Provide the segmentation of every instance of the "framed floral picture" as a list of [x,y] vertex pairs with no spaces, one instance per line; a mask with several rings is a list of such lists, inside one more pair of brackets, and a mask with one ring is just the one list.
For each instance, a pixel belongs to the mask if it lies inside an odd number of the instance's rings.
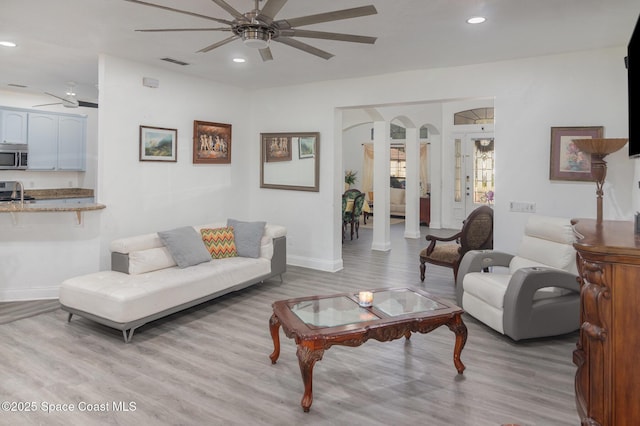
[[550,173],[550,180],[593,181],[595,181],[591,174],[591,158],[590,154],[580,151],[573,141],[575,139],[603,138],[603,126],[593,126],[591,127],[551,127]]
[[193,144],[193,164],[227,164],[231,163],[231,149],[232,145],[231,132],[231,125],[218,123],[199,121],[194,121]]
[[154,161],[177,162],[177,129],[173,129],[145,126],[139,126],[139,161]]

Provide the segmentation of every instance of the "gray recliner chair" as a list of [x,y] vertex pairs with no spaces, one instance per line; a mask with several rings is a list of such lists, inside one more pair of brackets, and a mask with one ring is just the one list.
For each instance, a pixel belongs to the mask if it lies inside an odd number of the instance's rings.
[[456,285],[457,303],[469,314],[499,332],[515,340],[560,335],[579,329],[579,307],[580,301],[576,254],[574,247],[575,236],[569,219],[539,216],[531,216],[525,228],[525,234],[516,255],[491,250],[469,251],[460,262]]

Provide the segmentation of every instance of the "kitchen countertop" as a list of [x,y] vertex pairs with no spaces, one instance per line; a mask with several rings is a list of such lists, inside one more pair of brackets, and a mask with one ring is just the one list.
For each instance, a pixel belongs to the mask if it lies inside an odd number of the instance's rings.
[[33,203],[25,201],[23,205],[18,201],[0,203],[0,213],[18,213],[41,212],[75,212],[80,224],[82,212],[106,209],[105,205],[97,203],[84,203],[80,202],[76,203],[59,203],[55,202],[47,203],[46,200],[53,200],[83,198],[94,198],[94,193],[93,189],[76,188],[60,188],[58,189],[35,189],[25,190],[25,195],[34,197],[37,202]]
[[76,188],[59,188],[55,189],[25,189],[25,195],[34,197],[36,200],[41,199],[61,199],[94,197],[94,189]]
[[104,204],[92,203],[64,204],[29,203],[25,203],[21,207],[20,202],[12,202],[8,203],[0,204],[0,213],[40,212],[77,212],[99,210],[106,208]]

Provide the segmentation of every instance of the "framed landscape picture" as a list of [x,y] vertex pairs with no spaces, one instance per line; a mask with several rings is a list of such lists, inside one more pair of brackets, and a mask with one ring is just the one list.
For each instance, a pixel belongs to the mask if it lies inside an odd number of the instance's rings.
[[575,139],[603,138],[603,126],[594,126],[592,127],[551,127],[550,173],[550,180],[593,181],[594,179],[591,174],[591,158],[590,154],[580,151],[573,141]]
[[310,158],[314,158],[315,154],[315,140],[316,140],[315,136],[308,136],[304,137],[298,137],[299,153],[299,159]]
[[231,163],[232,133],[231,135],[232,126],[227,124],[199,121],[194,121],[193,146],[193,164],[227,164]]
[[145,126],[140,125],[139,152],[139,161],[154,161],[177,162],[177,129],[173,129]]

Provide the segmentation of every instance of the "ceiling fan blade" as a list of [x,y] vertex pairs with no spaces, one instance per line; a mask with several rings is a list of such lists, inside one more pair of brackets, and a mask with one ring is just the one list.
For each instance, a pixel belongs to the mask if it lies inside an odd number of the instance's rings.
[[204,48],[199,50],[198,53],[203,53],[208,52],[214,49],[224,45],[234,40],[239,38],[239,36],[235,35],[215,43]]
[[227,20],[212,17],[182,10],[177,9],[159,5],[138,0],[124,0],[126,1],[147,6],[154,7],[161,9],[193,16],[202,18],[229,25],[232,25],[232,22]]
[[304,43],[294,39],[285,37],[279,37],[272,40],[306,52],[317,56],[327,60],[334,56],[333,54],[327,52]]
[[266,62],[267,61],[273,60],[273,57],[271,51],[269,47],[263,49],[259,49],[259,50],[262,60]]
[[78,101],[78,106],[83,107],[98,108],[98,104],[96,103],[89,102],[85,101]]
[[268,0],[260,12],[260,16],[265,16],[271,18],[272,21],[278,13],[287,2],[289,0]]
[[240,12],[223,0],[211,0],[215,3],[220,7],[222,8],[235,18],[239,20],[247,20],[245,16]]
[[63,103],[59,102],[57,103],[51,103],[45,104],[33,105],[34,108],[37,107],[49,106],[56,105],[60,105]]
[[372,5],[359,7],[329,12],[295,18],[286,19],[277,21],[278,26],[283,29],[320,23],[359,17],[377,14],[377,9]]
[[225,27],[221,28],[191,28],[169,29],[138,29],[134,31],[138,32],[170,32],[193,31],[231,31],[231,27]]
[[56,98],[63,101],[64,102],[69,102],[69,100],[65,98],[59,96],[48,92],[45,92],[45,94]]
[[377,39],[377,37],[364,36],[348,34],[316,31],[296,29],[280,30],[280,36],[291,37],[298,37],[322,39],[370,44],[374,44]]

